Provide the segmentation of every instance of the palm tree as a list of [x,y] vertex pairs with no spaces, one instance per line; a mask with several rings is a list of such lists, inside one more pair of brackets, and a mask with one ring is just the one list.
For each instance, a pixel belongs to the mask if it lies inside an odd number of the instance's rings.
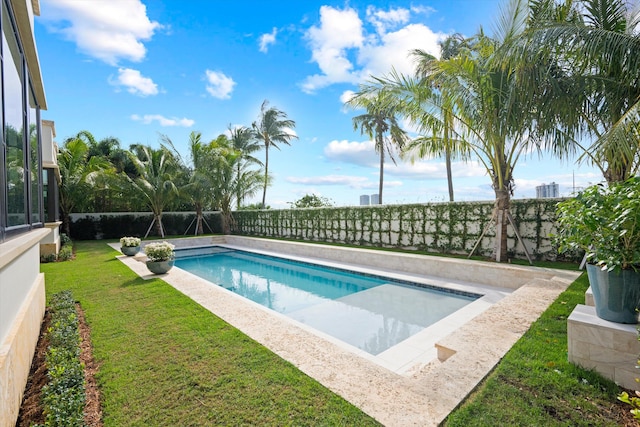
[[128,179],[135,192],[140,195],[153,214],[154,219],[145,236],[147,237],[154,223],[159,236],[164,237],[164,230],[162,224],[162,213],[165,207],[179,194],[174,182],[179,171],[178,163],[170,151],[164,146],[156,150],[146,146],[138,146],[135,153],[130,154],[132,160],[138,173],[137,177]]
[[265,149],[264,176],[264,182],[262,202],[263,209],[266,201],[266,191],[269,180],[268,165],[269,167],[269,150],[271,147],[279,149],[278,144],[283,144],[290,145],[291,140],[299,138],[291,132],[295,127],[295,121],[287,118],[287,114],[274,107],[268,107],[268,102],[266,99],[261,106],[259,120],[252,124],[256,139],[261,142]]
[[392,151],[394,146],[402,150],[408,139],[406,132],[399,126],[397,117],[400,111],[396,101],[392,94],[382,88],[371,90],[361,84],[360,92],[356,93],[346,104],[353,108],[364,108],[367,112],[352,118],[354,130],[360,129],[361,134],[365,134],[375,141],[375,151],[380,155],[379,192],[379,204],[383,204],[383,188],[385,151],[396,164]]
[[[435,127],[443,130],[447,115],[453,117],[460,127],[453,127],[456,139],[464,140],[467,144],[454,146],[454,150],[467,149],[482,163],[490,178],[496,198],[494,214],[497,236],[494,254],[497,261],[507,260],[507,224],[512,221],[510,213],[510,201],[514,188],[514,169],[520,157],[528,152],[545,148],[544,143],[552,135],[557,143],[562,143],[562,133],[554,126],[555,122],[533,107],[532,99],[519,79],[519,69],[496,65],[494,59],[504,44],[524,30],[528,8],[524,0],[514,2],[505,10],[497,28],[496,38],[490,38],[481,32],[474,37],[472,49],[461,51],[459,55],[436,63],[430,62],[430,66],[422,79],[418,79],[395,75],[385,79],[378,79],[387,89],[394,92],[406,116],[426,134]],[[423,145],[422,151],[434,153],[443,150],[443,141],[439,138],[422,138],[419,142]]]
[[228,235],[234,227],[234,221],[231,210],[234,199],[253,196],[263,185],[263,176],[260,170],[243,168],[238,169],[237,165],[242,162],[243,153],[233,147],[233,145],[225,135],[221,135],[210,143],[208,147],[209,152],[210,180],[213,184],[212,191],[216,203],[222,214],[223,222],[223,232]]
[[89,157],[89,147],[79,133],[76,138],[68,138],[60,149],[57,157],[61,181],[59,188],[60,209],[62,218],[64,232],[70,236],[70,215],[76,208],[88,205],[88,195],[92,194],[96,180],[111,167],[110,163],[101,157]]
[[210,162],[209,149],[208,145],[202,142],[202,137],[200,132],[192,131],[189,136],[189,148],[190,164],[183,160],[170,138],[163,134],[161,138],[163,145],[170,148],[176,161],[181,172],[183,183],[178,189],[181,198],[193,206],[196,213],[196,218],[195,235],[200,235],[204,234],[203,222],[205,222],[203,213],[205,209],[212,206],[213,195],[211,190],[213,186],[209,176],[210,168]]
[[[439,145],[442,149],[432,153],[424,152],[421,148],[427,147],[421,141],[423,137],[416,139],[407,147],[406,152],[416,151],[417,157],[422,158],[428,155],[444,155],[449,195],[449,201],[454,202],[454,193],[452,177],[452,157],[457,153],[463,161],[467,159],[468,151],[461,146],[456,150],[455,144],[464,144],[463,140],[454,139],[454,127],[456,123],[455,117],[450,113],[455,107],[451,98],[447,93],[445,88],[438,88],[445,104],[441,110],[443,114],[442,121],[432,128],[429,138],[441,138]],[[471,40],[463,37],[460,33],[454,33],[439,43],[441,50],[440,60],[446,61],[460,54],[463,49],[469,49]],[[437,67],[438,59],[432,56],[425,51],[417,49],[410,52],[416,61],[416,74],[420,77],[425,77],[431,74],[432,69]]]
[[[600,169],[605,179],[609,183],[623,181],[637,174],[640,169],[640,80],[640,9],[623,0],[599,0],[567,1],[559,4],[552,0],[538,0],[532,4],[528,31],[511,40],[500,59],[507,65],[518,64],[546,62],[552,65],[552,72],[539,77],[547,78],[549,83],[541,86],[539,80],[531,80],[529,91],[537,94],[538,108],[545,110],[564,126],[567,133],[575,137],[574,146],[560,147],[570,154],[576,148],[584,150],[578,161],[587,161]],[[585,146],[579,140],[584,138],[591,145]]]
[[[236,175],[241,176],[244,169],[251,165],[256,165],[263,166],[263,164],[260,160],[253,156],[253,154],[261,149],[260,145],[257,141],[253,130],[244,126],[233,128],[229,125],[230,139],[231,146],[240,153],[240,158],[238,162],[236,162]],[[242,192],[240,188],[236,198],[236,208],[239,209],[243,201]]]

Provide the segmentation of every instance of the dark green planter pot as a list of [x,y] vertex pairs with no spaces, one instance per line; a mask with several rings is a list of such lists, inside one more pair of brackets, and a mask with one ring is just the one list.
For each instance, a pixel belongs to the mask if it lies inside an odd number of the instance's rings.
[[146,261],[146,265],[151,272],[155,274],[164,274],[168,272],[174,265],[175,260],[171,260],[161,261]]
[[125,255],[129,256],[133,256],[137,254],[140,250],[140,246],[130,247],[132,246],[121,246],[121,252]]
[[595,307],[597,316],[606,320],[618,323],[634,324],[638,322],[638,314],[637,309],[640,305],[640,273],[630,270],[615,270],[611,272],[603,271],[597,265],[588,264],[587,269],[589,280],[593,294]]

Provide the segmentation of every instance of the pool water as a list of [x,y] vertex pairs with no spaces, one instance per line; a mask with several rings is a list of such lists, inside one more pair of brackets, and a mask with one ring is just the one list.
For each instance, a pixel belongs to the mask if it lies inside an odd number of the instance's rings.
[[244,297],[314,328],[373,355],[377,355],[472,302],[481,295],[448,292],[444,290],[409,285],[378,276],[367,275],[274,257],[217,247],[205,249],[206,254],[198,255],[203,250],[176,251],[176,266]]

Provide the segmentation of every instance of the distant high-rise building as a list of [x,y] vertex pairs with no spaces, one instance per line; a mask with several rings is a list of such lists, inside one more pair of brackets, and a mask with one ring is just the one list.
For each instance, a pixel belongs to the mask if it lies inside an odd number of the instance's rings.
[[559,185],[553,182],[549,184],[543,184],[539,186],[536,186],[536,198],[555,198],[559,197]]
[[370,205],[370,196],[368,195],[361,195],[360,198],[360,206],[366,206]]
[[370,197],[371,205],[376,205],[380,204],[379,194],[372,194]]

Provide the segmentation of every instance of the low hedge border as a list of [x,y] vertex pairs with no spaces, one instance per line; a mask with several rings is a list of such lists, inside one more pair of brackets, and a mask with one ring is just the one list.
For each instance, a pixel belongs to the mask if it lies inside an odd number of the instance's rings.
[[46,427],[69,426],[84,426],[85,388],[84,367],[80,360],[80,339],[79,324],[75,302],[69,290],[54,294],[51,299],[51,326],[46,330],[50,344],[47,350],[46,359],[48,382],[42,389],[42,400]]

